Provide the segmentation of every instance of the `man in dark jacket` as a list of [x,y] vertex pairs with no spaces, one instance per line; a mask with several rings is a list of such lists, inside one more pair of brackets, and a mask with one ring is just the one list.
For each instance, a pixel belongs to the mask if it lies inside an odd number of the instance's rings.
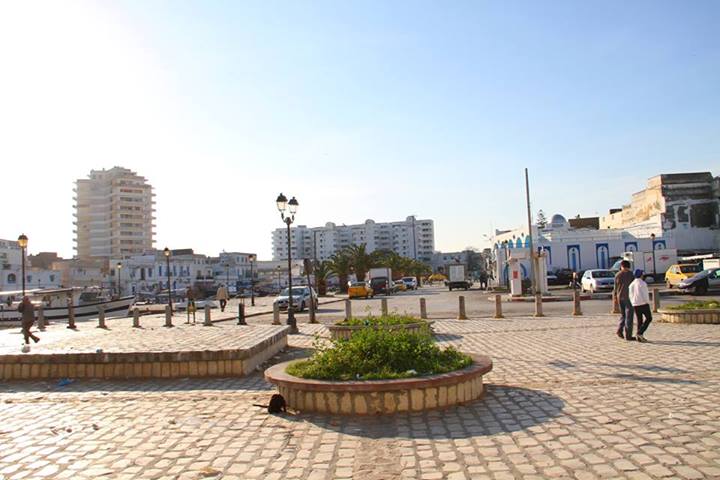
[[18,311],[22,314],[22,331],[24,338],[25,344],[29,344],[29,339],[32,338],[35,343],[39,342],[40,338],[31,333],[30,330],[35,321],[34,307],[28,296],[25,296],[18,307]]
[[631,265],[628,260],[621,261],[621,270],[615,275],[614,294],[619,304],[621,312],[621,317],[618,326],[617,333],[618,337],[623,338],[629,341],[636,340],[633,336],[633,332],[634,310],[629,297],[629,286],[635,279],[633,273],[630,271]]

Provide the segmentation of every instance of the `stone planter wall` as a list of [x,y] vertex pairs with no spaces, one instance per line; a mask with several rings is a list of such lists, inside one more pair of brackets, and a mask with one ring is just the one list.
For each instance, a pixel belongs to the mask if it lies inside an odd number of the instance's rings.
[[362,329],[369,328],[381,328],[389,330],[404,330],[412,332],[420,332],[423,328],[431,326],[432,322],[419,322],[418,323],[391,325],[380,325],[368,326],[364,325],[352,326],[337,324],[328,326],[332,339],[349,339],[353,333]]
[[303,412],[312,412],[349,415],[375,415],[427,410],[452,406],[472,401],[481,397],[484,392],[482,376],[492,369],[492,361],[488,356],[473,356],[474,363],[464,369],[440,375],[395,380],[359,381],[338,382],[304,379],[292,376],[286,373],[286,367],[294,362],[285,362],[269,368],[265,373],[265,379],[278,386],[279,392],[286,400],[290,408]]
[[680,310],[662,309],[658,310],[661,315],[660,321],[671,323],[689,323],[712,324],[720,324],[720,309],[706,309],[688,310],[684,311]]

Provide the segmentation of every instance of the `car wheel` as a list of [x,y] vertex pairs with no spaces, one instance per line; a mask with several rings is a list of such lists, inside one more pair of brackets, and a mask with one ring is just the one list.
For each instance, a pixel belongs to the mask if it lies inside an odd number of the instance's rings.
[[707,286],[708,285],[702,284],[695,287],[694,292],[697,295],[705,295],[707,292],[708,289]]

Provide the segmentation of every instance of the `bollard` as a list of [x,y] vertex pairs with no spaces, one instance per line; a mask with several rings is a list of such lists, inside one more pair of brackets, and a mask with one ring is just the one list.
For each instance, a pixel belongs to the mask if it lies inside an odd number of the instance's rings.
[[620,308],[619,301],[615,293],[613,293],[612,296],[612,308],[611,313],[613,314],[617,314],[621,313]]
[[425,298],[420,298],[420,318],[423,319],[427,319],[427,315],[426,300]]
[[170,306],[166,304],[165,309],[165,327],[173,327],[172,318],[172,310]]
[[310,300],[309,309],[309,323],[318,323],[316,319],[316,311],[315,300],[311,298]]
[[204,312],[204,321],[203,325],[206,326],[212,326],[210,305],[206,303],[205,305]]
[[46,325],[44,313],[44,305],[41,303],[38,308],[37,313],[38,323],[38,327],[40,331],[45,331],[46,329]]
[[133,327],[136,328],[140,328],[140,312],[138,307],[133,308]]
[[537,317],[544,317],[542,306],[542,295],[538,293],[536,294],[535,295],[535,312],[534,316]]
[[502,311],[502,300],[501,295],[497,294],[495,296],[495,314],[494,318],[504,318]]
[[386,298],[382,298],[384,299],[381,299],[381,309],[382,315],[387,315],[388,313],[388,303]]
[[579,293],[576,288],[573,292],[573,310],[572,315],[575,316],[581,316],[582,314],[580,293]]
[[460,320],[467,320],[466,312],[465,307],[465,297],[461,295],[461,296],[458,297],[458,309],[459,307],[457,319]]
[[98,328],[106,329],[107,328],[105,318],[105,311],[103,306],[101,305],[102,306],[98,306]]
[[352,309],[351,300],[346,298],[345,303],[345,320],[350,320],[352,317]]
[[652,291],[652,296],[653,304],[652,311],[653,313],[657,313],[660,307],[660,301],[659,288],[653,288]]
[[245,305],[242,303],[238,305],[238,320],[237,325],[247,325],[245,318]]
[[190,300],[188,300],[186,301],[187,305],[186,311],[187,317],[186,324],[190,324],[190,316],[191,304]]
[[67,300],[68,320],[68,324],[67,328],[70,329],[76,329],[75,320],[75,315],[73,302],[72,298],[68,298]]
[[273,320],[272,324],[275,325],[280,325],[280,311],[279,306],[276,301],[273,304]]

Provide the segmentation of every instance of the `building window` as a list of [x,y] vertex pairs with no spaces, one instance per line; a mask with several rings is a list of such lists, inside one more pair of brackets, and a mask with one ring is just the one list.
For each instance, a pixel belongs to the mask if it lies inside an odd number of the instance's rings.
[[12,273],[10,273],[7,278],[7,282],[12,284],[16,283],[16,275]]

